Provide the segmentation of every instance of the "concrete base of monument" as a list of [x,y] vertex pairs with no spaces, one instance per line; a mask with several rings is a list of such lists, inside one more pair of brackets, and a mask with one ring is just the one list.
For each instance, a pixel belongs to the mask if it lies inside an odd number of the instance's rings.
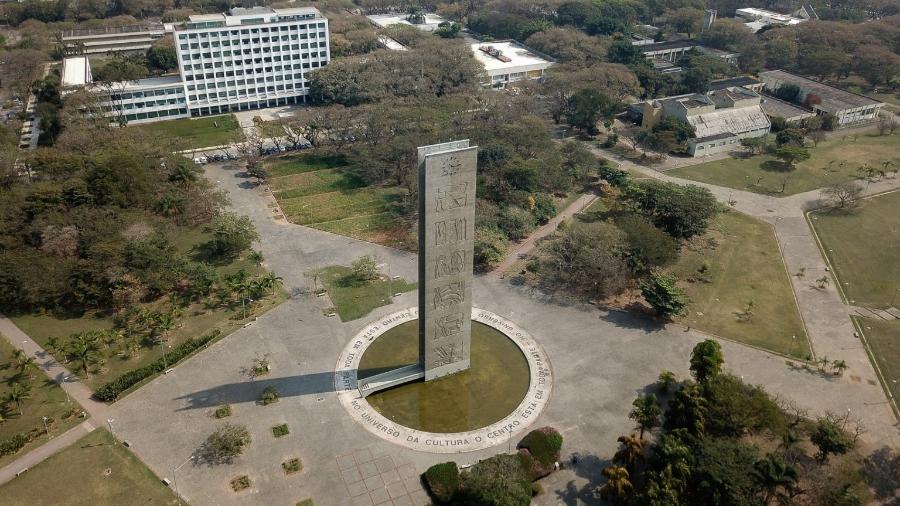
[[418,380],[363,397],[359,390],[359,382],[365,382],[383,372],[410,365],[417,355],[417,308],[411,308],[387,316],[367,326],[350,341],[341,354],[335,370],[335,387],[341,402],[350,415],[368,431],[384,439],[414,450],[436,453],[462,453],[507,443],[514,438],[520,438],[537,418],[549,399],[552,383],[552,371],[545,352],[532,336],[509,320],[490,312],[472,308],[472,369],[428,382]]

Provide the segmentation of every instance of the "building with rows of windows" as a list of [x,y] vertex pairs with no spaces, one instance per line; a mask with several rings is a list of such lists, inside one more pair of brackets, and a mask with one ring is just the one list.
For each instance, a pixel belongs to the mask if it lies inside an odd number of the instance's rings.
[[[232,9],[229,14],[193,15],[186,23],[173,27],[180,75],[95,86],[91,88],[105,96],[102,106],[108,115],[127,123],[138,123],[231,112],[235,111],[303,103],[308,93],[308,73],[327,64],[330,59],[328,21],[316,8],[297,8],[281,9],[256,7]],[[73,79],[63,79],[63,85],[69,87],[89,84],[82,77],[91,73],[80,69],[88,63],[84,56],[65,60],[63,74],[67,76],[66,65],[77,70],[69,73]]]

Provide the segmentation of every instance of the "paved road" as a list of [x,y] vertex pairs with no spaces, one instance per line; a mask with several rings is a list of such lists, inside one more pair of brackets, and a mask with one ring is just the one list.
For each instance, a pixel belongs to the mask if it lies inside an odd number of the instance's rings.
[[[289,504],[310,496],[320,505],[371,505],[388,490],[407,496],[416,504],[423,496],[416,480],[404,483],[403,493],[391,469],[372,477],[368,492],[354,471],[343,467],[351,455],[363,471],[363,460],[372,458],[417,473],[449,456],[409,451],[375,437],[347,416],[333,392],[333,372],[339,352],[356,332],[378,317],[415,304],[415,293],[401,295],[392,305],[377,309],[370,317],[346,323],[321,316],[323,301],[302,293],[311,283],[304,273],[315,268],[349,261],[364,253],[377,254],[408,280],[416,280],[416,255],[275,220],[264,190],[247,184],[230,169],[210,165],[206,173],[229,193],[234,210],[252,217],[259,229],[267,265],[280,275],[293,297],[249,326],[238,330],[112,406],[118,434],[133,443],[132,449],[157,475],[169,477],[220,423],[209,415],[215,407],[227,401],[235,410],[230,421],[247,425],[255,440],[246,453],[229,466],[185,465],[178,473],[179,491],[195,504]],[[493,276],[479,276],[473,288],[474,305],[511,318],[539,339],[550,357],[555,386],[547,408],[533,426],[552,425],[563,430],[567,453],[578,452],[586,457],[578,467],[558,473],[544,486],[547,492],[538,499],[538,504],[596,503],[589,491],[600,479],[599,471],[616,450],[616,436],[633,430],[627,415],[633,398],[653,383],[662,368],[687,378],[689,352],[706,334],[674,325],[662,326],[626,312],[606,311],[533,292]],[[866,442],[895,445],[900,442],[880,387],[846,379],[826,377],[787,365],[783,358],[731,342],[722,342],[728,370],[816,414],[850,412],[866,421]],[[260,353],[269,353],[273,369],[269,377],[251,380],[240,372]],[[255,403],[264,384],[274,384],[283,395],[277,404],[263,407]],[[303,460],[305,470],[297,477],[283,478],[279,462],[295,455]],[[227,480],[246,473],[254,483],[248,494],[236,495],[227,490]],[[451,457],[460,463],[470,463],[504,449],[499,447]],[[276,441],[271,435],[271,426],[288,422],[292,435]]]
[[532,250],[539,240],[553,233],[557,228],[560,222],[583,210],[597,199],[597,195],[592,193],[585,193],[573,202],[565,209],[559,213],[546,224],[538,228],[524,240],[517,244],[508,252],[506,256],[491,272],[492,275],[498,275],[502,276],[518,259],[524,256]]
[[92,391],[78,380],[77,376],[72,373],[22,331],[9,319],[0,314],[0,335],[5,336],[12,345],[23,350],[29,357],[34,357],[40,369],[53,381],[60,385],[74,401],[78,402],[83,409],[97,422],[86,421],[59,436],[19,457],[14,461],[0,469],[0,485],[14,478],[16,474],[25,468],[30,468],[58,451],[63,449],[87,433],[95,429],[94,423],[104,423],[109,410],[108,405],[92,399]]

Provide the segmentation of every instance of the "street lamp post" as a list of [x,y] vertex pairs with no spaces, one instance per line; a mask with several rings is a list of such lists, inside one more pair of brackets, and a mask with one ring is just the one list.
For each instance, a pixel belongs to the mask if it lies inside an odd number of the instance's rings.
[[172,479],[174,492],[180,497],[178,490],[177,481],[177,471],[181,469],[185,465],[189,462],[193,462],[196,456],[192,455],[187,460],[177,467],[173,468]]
[[115,442],[116,441],[117,442],[113,428],[113,423],[115,420],[111,418],[107,418],[107,422],[109,430]]

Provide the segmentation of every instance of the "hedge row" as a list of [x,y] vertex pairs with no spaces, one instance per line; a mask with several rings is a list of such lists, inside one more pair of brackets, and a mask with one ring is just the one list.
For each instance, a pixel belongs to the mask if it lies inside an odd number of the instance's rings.
[[27,444],[45,433],[46,432],[42,429],[33,429],[29,432],[16,434],[10,438],[2,441],[0,441],[0,456],[3,456],[17,453],[20,450]]
[[96,390],[93,395],[97,399],[104,402],[113,402],[126,390],[157,373],[162,372],[193,352],[217,338],[221,335],[221,329],[216,329],[211,332],[198,338],[189,338],[175,347],[167,353],[166,360],[160,358],[149,364],[125,373]]

